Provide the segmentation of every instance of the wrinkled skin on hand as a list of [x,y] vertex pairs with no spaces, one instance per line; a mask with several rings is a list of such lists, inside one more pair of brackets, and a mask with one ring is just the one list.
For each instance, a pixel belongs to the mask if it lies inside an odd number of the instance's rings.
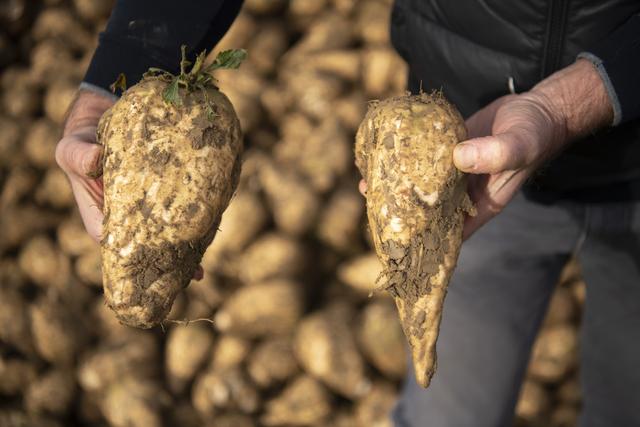
[[477,208],[478,215],[468,218],[465,225],[464,239],[468,238],[480,227],[500,212],[513,197],[524,183],[543,162],[553,156],[564,144],[563,132],[553,114],[545,105],[545,100],[531,94],[503,96],[471,116],[466,123],[470,139],[458,145],[454,152],[454,162],[459,169],[468,173],[469,193]]

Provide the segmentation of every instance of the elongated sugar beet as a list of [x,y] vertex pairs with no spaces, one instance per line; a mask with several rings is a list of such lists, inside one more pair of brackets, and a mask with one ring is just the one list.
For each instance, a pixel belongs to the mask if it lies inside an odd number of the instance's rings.
[[383,267],[379,280],[395,299],[404,332],[412,349],[416,377],[419,384],[427,388],[436,367],[436,342],[448,283],[456,264],[462,238],[462,231],[465,213],[473,213],[473,207],[467,194],[465,176],[453,165],[453,148],[466,137],[464,122],[458,111],[438,93],[422,94],[396,97],[372,103],[357,133],[356,140],[356,163],[368,186],[366,197],[368,220],[376,251]]

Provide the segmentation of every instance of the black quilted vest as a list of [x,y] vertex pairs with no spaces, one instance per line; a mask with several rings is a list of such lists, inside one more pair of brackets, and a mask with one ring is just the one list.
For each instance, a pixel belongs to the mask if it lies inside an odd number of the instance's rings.
[[[447,97],[456,104],[466,118],[498,97],[509,93],[509,79],[516,92],[526,91],[551,73],[572,63],[578,54],[609,34],[640,10],[640,1],[634,0],[396,0],[391,17],[391,36],[394,46],[410,65],[409,88],[413,93],[419,90],[442,89]],[[543,201],[573,199],[592,202],[640,199],[640,120],[635,120],[575,142],[559,156],[544,166],[526,187],[526,193]]]

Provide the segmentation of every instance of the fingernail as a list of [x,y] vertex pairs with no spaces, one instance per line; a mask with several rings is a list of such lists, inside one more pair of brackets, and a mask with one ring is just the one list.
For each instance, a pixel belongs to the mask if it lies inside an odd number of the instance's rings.
[[103,153],[101,148],[96,154],[96,152],[92,153],[93,158],[91,158],[89,164],[84,168],[86,176],[90,178],[95,179],[99,177],[103,174],[102,165],[103,167],[102,158]]
[[362,195],[366,196],[367,190],[367,184],[362,180],[361,180],[358,185],[360,191]]
[[454,160],[457,167],[464,170],[470,170],[474,168],[476,163],[477,157],[477,150],[476,146],[472,144],[462,143],[457,146],[454,152]]

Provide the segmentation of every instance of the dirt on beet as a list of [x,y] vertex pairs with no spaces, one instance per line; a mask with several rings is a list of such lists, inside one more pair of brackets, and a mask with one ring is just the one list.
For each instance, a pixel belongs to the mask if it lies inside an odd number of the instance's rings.
[[378,283],[395,298],[404,331],[412,347],[417,381],[425,387],[429,384],[436,363],[435,346],[448,282],[455,266],[462,238],[462,227],[465,214],[474,212],[466,191],[465,176],[454,167],[452,156],[455,145],[466,137],[464,123],[458,111],[438,93],[402,96],[372,103],[358,131],[356,142],[356,163],[367,183],[367,214],[375,248],[383,267]]

